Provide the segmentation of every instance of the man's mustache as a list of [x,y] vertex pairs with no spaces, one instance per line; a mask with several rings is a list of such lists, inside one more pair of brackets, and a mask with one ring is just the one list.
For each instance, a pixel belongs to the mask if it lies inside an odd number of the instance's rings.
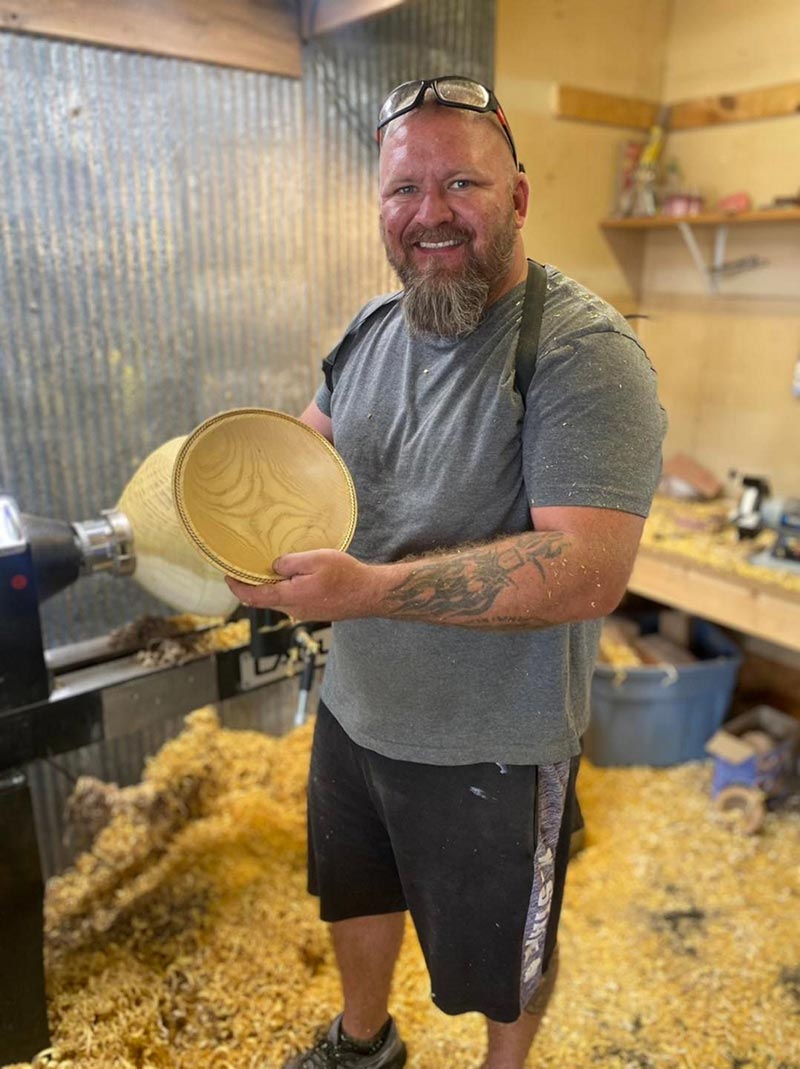
[[408,232],[404,238],[404,245],[410,247],[420,242],[433,243],[455,240],[466,242],[470,240],[472,235],[463,229],[450,226],[442,226],[430,229],[418,227]]

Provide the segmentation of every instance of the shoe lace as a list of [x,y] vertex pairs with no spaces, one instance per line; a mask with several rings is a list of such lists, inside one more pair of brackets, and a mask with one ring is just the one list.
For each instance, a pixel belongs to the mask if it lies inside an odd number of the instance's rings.
[[353,1064],[358,1056],[356,1052],[338,1044],[334,1044],[328,1038],[320,1038],[309,1052],[302,1063],[302,1069],[345,1069]]
[[330,1042],[327,1038],[320,1038],[302,1061],[302,1069],[333,1069],[337,1066],[336,1051],[336,1046]]

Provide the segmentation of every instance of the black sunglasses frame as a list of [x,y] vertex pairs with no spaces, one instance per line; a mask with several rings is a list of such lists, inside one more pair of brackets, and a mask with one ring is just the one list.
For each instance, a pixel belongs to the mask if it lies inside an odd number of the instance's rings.
[[[413,80],[397,86],[387,97],[382,106],[381,111],[390,97],[399,90],[407,86],[418,85],[418,89],[411,103],[400,108],[378,124],[376,131],[376,138],[380,146],[382,138],[381,132],[389,123],[421,106],[428,89],[432,89],[438,103],[443,106],[483,113],[492,113],[496,115],[510,146],[515,165],[520,172],[524,173],[525,168],[519,161],[515,143],[507,120],[500,104],[492,89],[472,79],[459,75],[448,75],[430,79]],[[486,105],[472,105],[444,98],[439,91],[439,83],[450,81],[469,82],[481,88],[489,96]]]

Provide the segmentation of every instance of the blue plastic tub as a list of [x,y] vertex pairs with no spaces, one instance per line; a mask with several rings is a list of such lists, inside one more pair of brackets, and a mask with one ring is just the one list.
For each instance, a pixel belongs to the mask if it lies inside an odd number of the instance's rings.
[[655,766],[666,766],[706,757],[705,744],[723,722],[728,713],[742,657],[738,648],[721,630],[706,621],[695,618],[691,625],[691,650],[701,661],[671,669],[651,666],[619,669],[603,664],[596,665],[591,686],[591,717],[589,729],[584,737],[584,752],[589,760],[600,766],[641,764]]

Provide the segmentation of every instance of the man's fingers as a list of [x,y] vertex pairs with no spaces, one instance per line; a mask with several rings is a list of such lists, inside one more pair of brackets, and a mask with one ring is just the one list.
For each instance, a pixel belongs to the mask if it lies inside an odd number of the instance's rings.
[[315,564],[319,564],[319,551],[313,550],[304,552],[283,555],[273,562],[272,568],[275,573],[287,578],[303,574],[309,574],[315,570]]
[[252,587],[229,576],[225,576],[225,581],[232,593],[236,596],[239,601],[243,602],[248,593],[252,591]]
[[241,582],[227,575],[225,581],[231,591],[243,605],[264,608],[278,608],[281,600],[279,589],[280,583],[263,584],[259,586],[255,586]]

